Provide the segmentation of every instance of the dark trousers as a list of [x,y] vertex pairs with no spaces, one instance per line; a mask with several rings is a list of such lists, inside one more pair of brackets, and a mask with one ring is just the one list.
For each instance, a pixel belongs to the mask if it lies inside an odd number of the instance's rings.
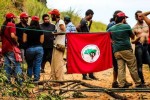
[[148,51],[150,55],[150,44],[148,44]]
[[41,69],[44,69],[45,67],[45,65],[47,61],[51,64],[52,56],[53,48],[44,48],[43,51],[44,49],[44,53],[41,66]]
[[143,44],[143,45],[140,43],[139,43],[135,45],[135,55],[137,60],[137,64],[138,74],[140,78],[142,83],[145,83],[142,70],[142,65],[145,63],[149,65],[150,67],[150,56],[148,50],[148,44]]
[[112,55],[113,65],[113,70],[117,75],[118,73],[118,67],[117,60],[116,60],[113,52],[112,51]]

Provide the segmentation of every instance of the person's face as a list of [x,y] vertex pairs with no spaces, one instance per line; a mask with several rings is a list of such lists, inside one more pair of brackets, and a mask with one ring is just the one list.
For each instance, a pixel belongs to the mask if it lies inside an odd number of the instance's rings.
[[51,16],[52,20],[52,21],[56,21],[56,16],[52,14]]
[[28,22],[28,17],[25,17],[20,20],[25,24],[29,23]]
[[123,20],[123,24],[127,24],[126,18]]
[[13,17],[11,21],[13,22],[11,23],[15,23],[15,21]]
[[67,25],[68,24],[64,19],[65,25]]
[[49,17],[47,16],[48,17],[44,17],[43,22],[46,24],[50,23]]
[[91,13],[89,16],[88,14],[88,21],[92,20],[93,16]]
[[139,23],[143,23],[143,20],[142,13],[137,13],[137,20]]

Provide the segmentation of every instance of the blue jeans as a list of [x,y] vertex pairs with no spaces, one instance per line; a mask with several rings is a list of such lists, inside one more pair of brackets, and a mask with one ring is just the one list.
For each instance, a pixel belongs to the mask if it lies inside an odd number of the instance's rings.
[[20,84],[22,84],[22,80],[20,76],[22,75],[22,71],[20,62],[17,62],[14,55],[14,52],[8,52],[4,54],[4,69],[6,72],[9,83],[10,81],[10,77],[13,73],[15,77],[17,82]]
[[137,60],[137,64],[138,74],[140,78],[142,83],[144,84],[145,83],[142,70],[142,64],[146,63],[145,62],[150,66],[150,56],[148,50],[148,44],[143,44],[143,45],[139,43],[137,45],[136,43],[135,50],[135,55]]
[[34,47],[30,47],[26,49],[26,61],[28,65],[27,71],[27,75],[31,78],[32,78],[32,74],[34,74],[34,81],[38,81],[40,78],[40,71],[43,55],[43,47],[41,46],[32,46]]
[[21,51],[21,56],[23,61],[22,62],[24,65],[25,61],[25,49],[20,49]]

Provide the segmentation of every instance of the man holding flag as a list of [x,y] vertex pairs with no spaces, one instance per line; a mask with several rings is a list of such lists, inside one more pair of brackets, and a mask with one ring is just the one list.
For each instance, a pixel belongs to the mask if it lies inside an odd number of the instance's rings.
[[[87,10],[85,14],[85,18],[81,18],[83,19],[81,20],[79,26],[77,28],[78,32],[89,32],[90,30],[90,28],[92,24],[92,18],[94,14],[94,12],[90,9],[88,10]],[[97,78],[92,74],[94,73],[89,73],[89,77],[88,78],[87,74],[82,74],[83,78],[83,80],[88,80],[92,79],[97,80]],[[88,20],[90,23],[88,27]]]

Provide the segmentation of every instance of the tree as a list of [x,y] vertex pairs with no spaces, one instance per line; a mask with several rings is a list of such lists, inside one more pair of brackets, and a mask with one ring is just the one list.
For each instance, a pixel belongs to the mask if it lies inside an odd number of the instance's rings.
[[96,54],[96,51],[98,50],[94,49],[88,49],[83,53],[85,54],[89,54],[92,59],[93,59]]

